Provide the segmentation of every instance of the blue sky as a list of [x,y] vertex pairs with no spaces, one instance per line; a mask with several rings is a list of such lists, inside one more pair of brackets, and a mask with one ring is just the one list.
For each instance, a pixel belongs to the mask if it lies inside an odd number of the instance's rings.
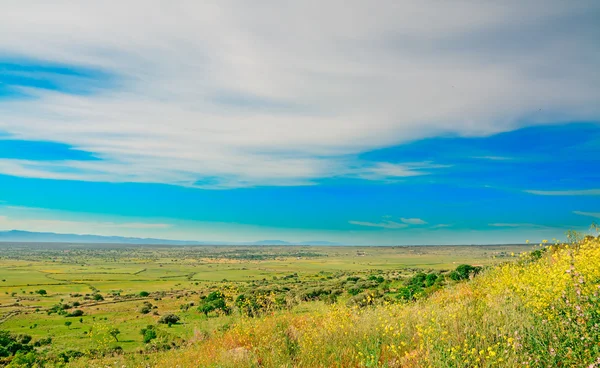
[[600,217],[600,51],[600,7],[594,2],[508,2],[501,7],[491,4],[377,3],[350,2],[346,6],[300,3],[287,7],[275,2],[252,8],[243,2],[221,2],[217,5],[181,3],[156,12],[158,4],[132,1],[121,7],[98,3],[84,9],[60,1],[52,5],[11,4],[0,18],[0,230],[11,229],[200,240],[237,241],[280,239],[291,241],[325,240],[348,244],[457,244],[519,242],[563,237],[566,229],[584,230]]

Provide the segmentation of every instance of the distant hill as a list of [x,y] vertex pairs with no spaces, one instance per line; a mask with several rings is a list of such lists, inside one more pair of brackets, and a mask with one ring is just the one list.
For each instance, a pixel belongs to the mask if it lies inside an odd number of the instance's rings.
[[291,243],[285,241],[279,240],[263,240],[255,242],[254,242],[251,244],[258,245],[291,245]]
[[154,244],[177,245],[195,245],[203,243],[193,241],[184,241],[160,239],[148,238],[141,238],[110,236],[87,235],[69,234],[64,234],[41,232],[32,232],[15,230],[0,232],[0,241],[19,242],[45,242],[68,243],[96,243],[133,244]]
[[332,246],[340,245],[342,244],[333,242],[325,241],[305,241],[307,242],[302,242],[295,244],[298,245],[312,245],[319,246],[317,245],[324,246]]
[[258,241],[249,243],[245,243],[243,244],[260,245],[315,245],[319,245],[326,246],[331,245],[331,246],[335,245],[339,245],[341,244],[327,241],[313,241],[295,242],[291,242],[280,240],[260,240],[262,241]]
[[65,234],[46,232],[33,232],[17,230],[12,230],[8,231],[0,231],[0,242],[55,243],[112,244],[127,244],[168,245],[177,245],[181,246],[198,245],[340,245],[335,243],[324,241],[312,241],[293,243],[281,240],[264,240],[253,242],[223,242],[219,241],[215,242],[207,241],[186,241],[150,238],[143,238],[112,236]]

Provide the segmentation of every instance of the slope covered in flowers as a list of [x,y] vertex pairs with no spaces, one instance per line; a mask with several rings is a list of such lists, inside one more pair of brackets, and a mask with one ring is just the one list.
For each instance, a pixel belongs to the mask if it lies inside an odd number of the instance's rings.
[[227,331],[197,342],[182,350],[151,355],[119,357],[112,361],[93,362],[85,361],[77,363],[89,366],[123,365],[127,366],[188,367],[208,366],[221,367],[515,367],[600,367],[600,242],[598,238],[589,237],[584,240],[569,244],[542,245],[534,252],[521,255],[519,261],[505,264],[492,268],[470,281],[456,284],[434,294],[430,297],[413,303],[383,304],[361,308],[336,305],[306,314],[286,312],[255,318],[242,318]]

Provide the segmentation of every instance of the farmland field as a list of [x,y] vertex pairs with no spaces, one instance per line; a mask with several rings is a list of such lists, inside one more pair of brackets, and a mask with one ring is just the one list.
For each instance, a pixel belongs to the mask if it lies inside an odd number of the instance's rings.
[[[104,351],[116,348],[126,354],[143,350],[146,346],[139,331],[149,325],[156,325],[161,316],[172,313],[180,318],[179,323],[159,327],[173,344],[180,344],[226,327],[241,312],[234,310],[230,313],[201,313],[197,309],[202,297],[214,291],[222,292],[229,305],[234,305],[235,298],[244,293],[266,290],[272,295],[287,298],[286,309],[300,313],[322,308],[326,300],[318,295],[311,297],[301,296],[312,288],[337,288],[336,300],[345,301],[357,294],[344,284],[349,277],[364,280],[376,276],[384,278],[386,283],[373,283],[362,288],[379,290],[382,296],[393,296],[405,280],[418,272],[446,273],[461,264],[483,266],[513,259],[513,255],[532,248],[524,245],[479,246],[350,247],[278,246],[211,246],[177,247],[56,244],[0,244],[0,328],[15,334],[26,334],[37,340],[51,337],[53,342],[43,348],[51,355],[67,351]],[[115,328],[121,333],[112,337],[108,331]],[[80,315],[69,317],[75,310]],[[146,304],[149,310],[140,312]]]

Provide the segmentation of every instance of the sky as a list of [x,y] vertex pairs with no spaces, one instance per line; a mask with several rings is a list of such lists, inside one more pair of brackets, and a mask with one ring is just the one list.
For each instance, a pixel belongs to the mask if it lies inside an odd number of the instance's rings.
[[210,1],[43,2],[25,0],[0,4],[0,229],[210,241],[254,241],[268,239],[374,245],[505,243],[563,238],[566,229],[585,231],[593,221],[600,222],[600,9],[599,1],[509,0],[500,2],[462,1]]

